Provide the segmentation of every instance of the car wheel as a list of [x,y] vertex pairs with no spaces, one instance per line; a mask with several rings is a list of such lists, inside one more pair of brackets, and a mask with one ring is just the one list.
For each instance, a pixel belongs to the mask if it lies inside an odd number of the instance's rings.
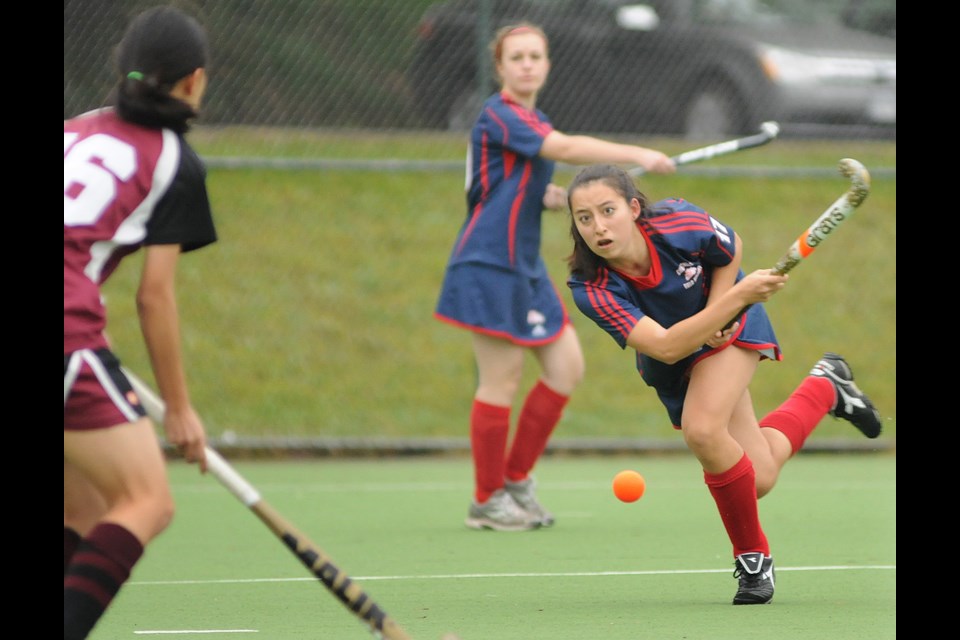
[[707,140],[727,137],[738,134],[744,129],[742,112],[738,106],[738,101],[730,95],[730,90],[721,87],[707,89],[699,93],[691,102],[684,121],[683,134],[688,140]]
[[447,118],[447,130],[459,132],[471,130],[477,119],[487,96],[479,94],[475,88],[469,87],[461,91],[450,107]]

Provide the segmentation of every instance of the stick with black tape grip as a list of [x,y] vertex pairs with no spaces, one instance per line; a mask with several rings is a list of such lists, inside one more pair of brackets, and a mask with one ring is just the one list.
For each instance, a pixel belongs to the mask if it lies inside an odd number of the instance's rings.
[[[761,124],[760,131],[749,136],[713,144],[687,151],[672,157],[675,164],[679,166],[710,159],[714,157],[764,145],[776,138],[779,134],[780,128],[776,121],[768,121]],[[636,167],[627,172],[635,178],[644,175],[647,171],[642,167]]]
[[[773,273],[779,275],[786,274],[812,253],[834,231],[853,214],[869,194],[871,181],[869,173],[862,163],[854,159],[845,158],[839,161],[838,167],[841,174],[851,180],[848,189],[807,228],[792,244],[784,255],[780,258],[772,269]],[[752,305],[748,305],[725,326],[724,330],[729,329]]]
[[[208,471],[242,503],[257,515],[304,565],[356,616],[367,625],[375,637],[385,640],[411,640],[410,636],[355,582],[341,570],[324,551],[300,532],[263,499],[257,490],[247,481],[215,450],[208,446],[205,450]],[[162,399],[136,375],[124,368],[125,373],[151,419],[162,425],[165,409]]]

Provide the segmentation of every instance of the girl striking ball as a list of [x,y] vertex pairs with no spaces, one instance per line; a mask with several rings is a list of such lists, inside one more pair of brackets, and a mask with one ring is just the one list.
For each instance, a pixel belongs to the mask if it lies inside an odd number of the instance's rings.
[[[679,198],[650,204],[623,170],[610,165],[596,165],[581,169],[568,188],[573,244],[568,283],[578,309],[611,335],[620,347],[634,349],[638,369],[645,383],[655,389],[671,421],[702,466],[704,480],[714,500],[732,546],[738,588],[732,604],[768,604],[774,595],[774,566],[770,545],[759,522],[758,499],[772,490],[782,467],[800,448],[826,414],[849,421],[869,438],[876,438],[882,429],[879,414],[865,394],[855,385],[850,367],[840,355],[827,352],[782,405],[758,421],[749,388],[761,360],[782,360],[779,344],[762,303],[785,287],[788,277],[764,268],[746,275],[741,271],[742,241],[737,233],[699,207]],[[738,321],[723,329],[739,313]]]

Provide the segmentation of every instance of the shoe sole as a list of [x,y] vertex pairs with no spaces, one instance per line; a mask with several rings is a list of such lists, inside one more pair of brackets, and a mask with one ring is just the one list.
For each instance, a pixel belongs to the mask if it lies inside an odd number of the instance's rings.
[[466,526],[472,529],[479,530],[488,530],[510,532],[535,530],[541,526],[541,522],[534,522],[526,524],[508,525],[490,520],[484,519],[469,518],[465,520]]
[[534,518],[538,522],[540,527],[545,528],[553,526],[555,522],[555,517],[551,514],[543,515],[539,515],[532,511],[525,509],[530,516]]

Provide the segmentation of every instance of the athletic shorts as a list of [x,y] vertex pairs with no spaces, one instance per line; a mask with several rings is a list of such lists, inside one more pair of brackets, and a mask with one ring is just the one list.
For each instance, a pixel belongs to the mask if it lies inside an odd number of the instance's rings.
[[646,356],[637,355],[637,366],[645,382],[656,389],[659,398],[664,406],[675,429],[680,429],[682,412],[689,383],[690,372],[696,363],[732,345],[742,348],[755,350],[759,353],[761,360],[781,361],[783,357],[774,330],[762,305],[755,305],[748,311],[746,319],[728,344],[717,348],[705,347],[671,366]]
[[[666,409],[672,425],[677,430],[681,429],[681,419],[689,382],[689,372],[695,362],[719,352],[720,349],[714,349],[702,354],[697,358],[692,356],[680,362],[683,373],[675,378],[671,384],[663,383],[656,387],[657,396]],[[779,359],[774,353],[774,349],[764,348],[758,348],[752,345],[734,343],[741,347],[756,349],[760,354],[762,359]]]
[[109,349],[83,349],[64,356],[64,431],[72,431],[102,429],[125,423],[134,422],[146,414],[129,381],[122,371],[120,361]]

